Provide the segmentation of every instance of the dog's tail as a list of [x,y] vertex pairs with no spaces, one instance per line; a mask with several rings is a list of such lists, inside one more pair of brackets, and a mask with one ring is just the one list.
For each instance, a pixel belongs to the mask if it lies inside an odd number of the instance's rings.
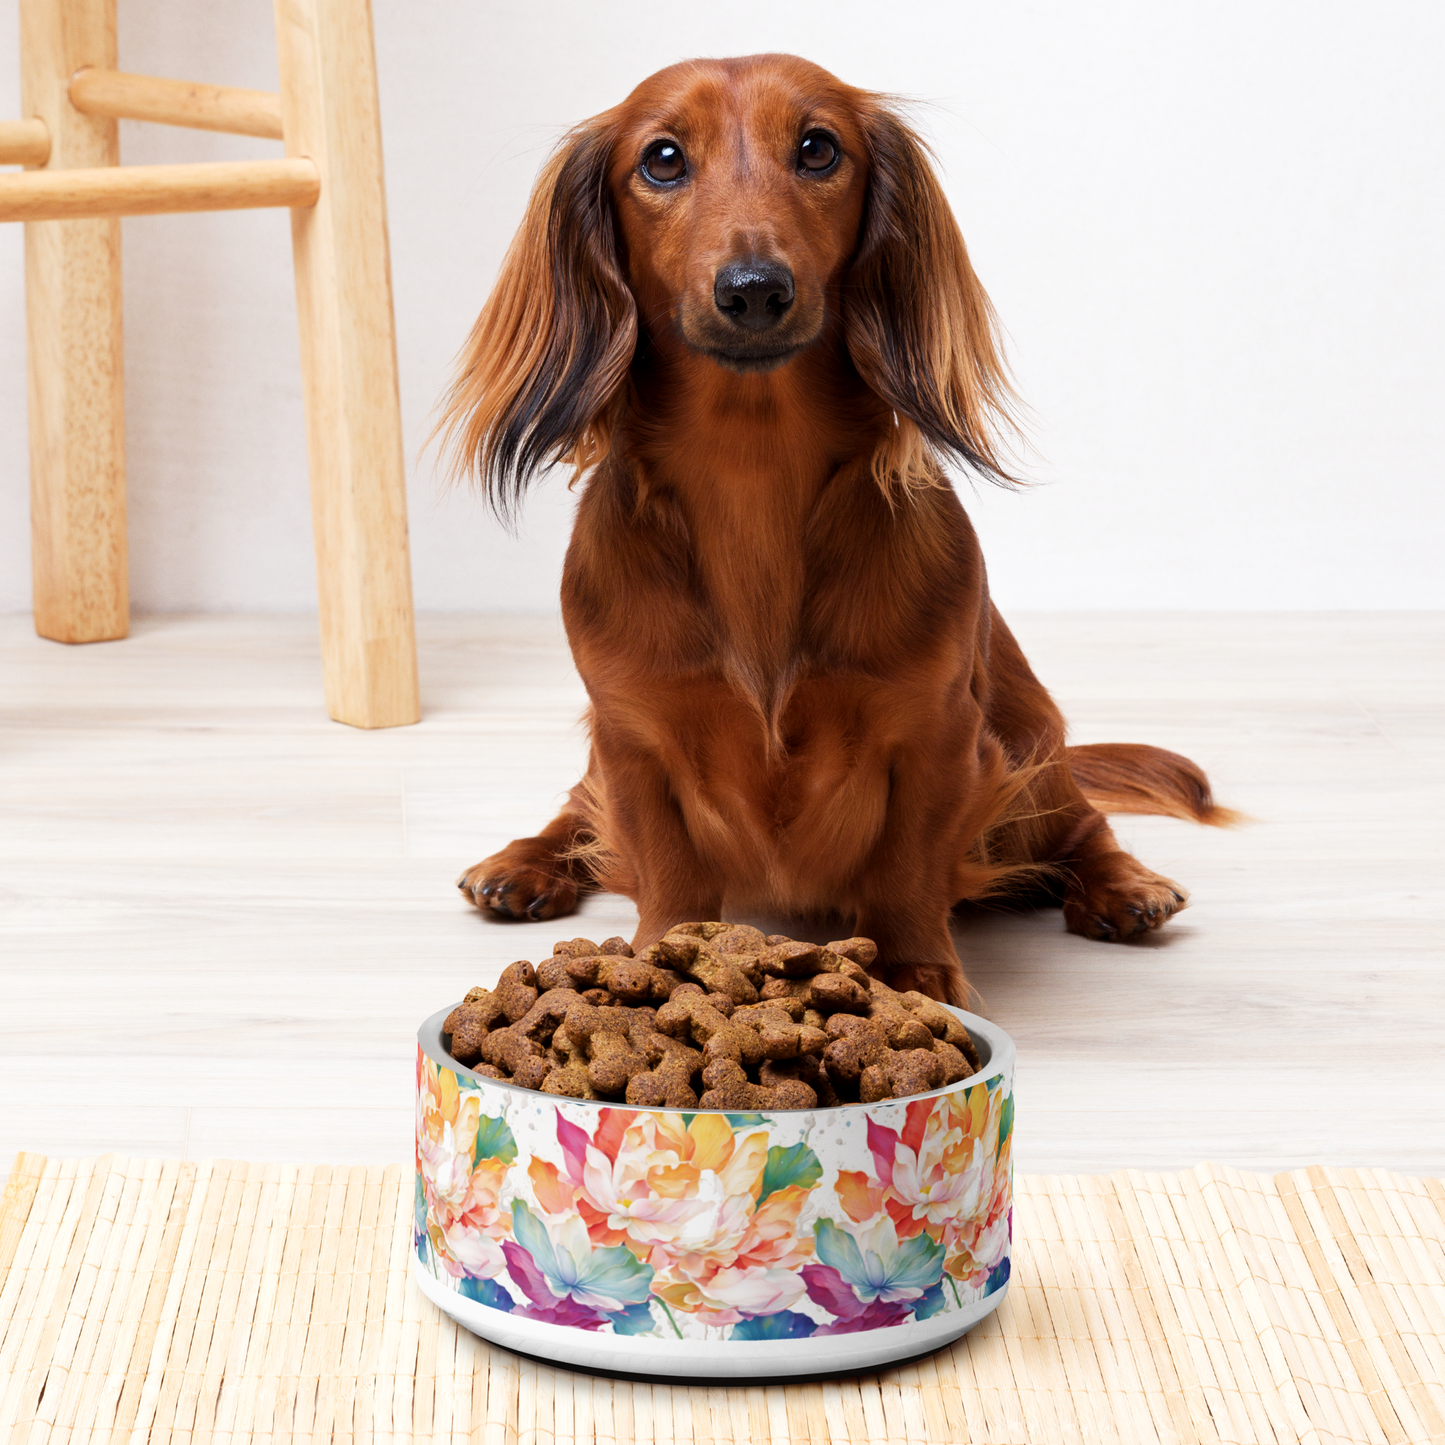
[[1217,827],[1235,826],[1245,821],[1244,815],[1215,803],[1207,776],[1194,762],[1174,752],[1152,746],[1135,744],[1097,744],[1068,747],[1064,752],[1072,776],[1088,802],[1103,813],[1166,815]]

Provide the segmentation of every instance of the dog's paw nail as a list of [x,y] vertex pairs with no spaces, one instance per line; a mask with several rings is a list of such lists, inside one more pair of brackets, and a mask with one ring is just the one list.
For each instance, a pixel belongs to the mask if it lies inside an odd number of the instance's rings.
[[547,893],[537,897],[528,907],[525,914],[536,919],[551,900],[551,894]]
[[1182,904],[1184,901],[1184,895],[1176,891],[1171,890],[1172,896],[1176,903]]
[[1116,930],[1113,924],[1099,916],[1094,916],[1091,921],[1102,938],[1110,938],[1115,936]]
[[[1142,911],[1140,908],[1131,905],[1126,907],[1126,912],[1137,918],[1141,915]],[[1148,916],[1153,916],[1152,913]]]

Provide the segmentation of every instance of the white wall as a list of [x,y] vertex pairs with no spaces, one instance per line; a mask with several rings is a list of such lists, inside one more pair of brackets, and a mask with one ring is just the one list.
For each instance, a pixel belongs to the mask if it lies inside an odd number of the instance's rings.
[[[550,140],[566,125],[610,105],[650,71],[685,55],[796,50],[856,83],[932,101],[924,116],[976,263],[1005,321],[1020,388],[1034,411],[1035,490],[966,499],[984,535],[997,595],[1011,608],[1407,608],[1445,605],[1442,511],[1442,141],[1437,106],[1445,11],[1431,0],[1110,0],[991,4],[978,0],[765,0],[664,7],[628,0],[507,4],[457,0],[375,0],[417,594],[421,609],[552,609],[571,500],[558,482],[534,492],[519,540],[505,538],[469,494],[443,496],[432,457],[417,456],[452,357],[482,301]],[[310,608],[313,583],[286,216],[261,213],[125,221],[126,348],[133,597],[142,610]],[[251,86],[275,86],[269,3],[261,0],[120,0],[122,66],[131,70]],[[28,608],[22,268],[19,227],[0,228],[0,610]],[[275,153],[265,142],[124,124],[123,159],[144,162]],[[17,114],[16,0],[0,0],[0,114]]]

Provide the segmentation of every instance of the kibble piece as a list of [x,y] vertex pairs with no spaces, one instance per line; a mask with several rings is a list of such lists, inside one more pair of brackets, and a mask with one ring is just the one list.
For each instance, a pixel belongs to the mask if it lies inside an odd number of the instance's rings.
[[515,1079],[525,1061],[543,1056],[544,1050],[539,1042],[519,1032],[514,1026],[490,1031],[482,1042],[481,1055],[487,1063],[503,1068]]
[[497,985],[493,991],[508,1019],[514,1022],[526,1015],[536,1001],[538,994],[536,973],[531,962],[523,960],[513,963],[503,970]]
[[766,1087],[774,1088],[790,1080],[803,1083],[814,1091],[818,1105],[822,1107],[836,1107],[841,1101],[820,1057],[812,1054],[804,1054],[795,1058],[779,1060],[765,1059],[759,1070],[759,1083]]
[[800,997],[786,996],[764,999],[756,1004],[742,1006],[735,1009],[732,1016],[739,1021],[769,1013],[779,1014],[796,1023],[802,1022],[806,1006]]
[[971,1067],[963,1054],[958,1048],[941,1038],[935,1038],[931,1051],[942,1060],[944,1073],[940,1087],[951,1085],[972,1076],[977,1070]]
[[735,1024],[705,999],[692,994],[672,999],[658,1011],[656,1023],[658,1031],[677,1038],[689,1038],[702,1046],[705,1059],[730,1058],[748,1065],[759,1064],[764,1056],[761,1040],[754,1030]]
[[701,1053],[654,1031],[650,1039],[664,1042],[657,1045],[655,1054],[647,1050],[652,1066],[649,1070],[635,1074],[627,1083],[626,1102],[642,1107],[693,1108],[698,1104],[698,1096],[692,1084],[702,1062]]
[[587,1070],[589,1081],[599,1094],[610,1097],[624,1094],[630,1077],[647,1069],[647,1061],[634,1050],[628,1038],[631,1023],[629,1010],[622,1008],[599,1008],[582,1001],[569,1008],[564,1022],[570,1039],[585,1043],[589,1060]]
[[833,1033],[834,1022],[848,1017],[861,1026],[836,1035],[825,1049],[824,1060],[830,1074],[836,1083],[841,1080],[852,1082],[859,1080],[864,1069],[877,1062],[889,1051],[881,1027],[872,1020],[846,1015],[834,1015],[829,1021],[829,1032]]
[[467,1017],[484,1030],[497,1026],[504,1017],[501,1003],[490,990],[475,988],[469,991],[463,1003],[451,1012],[443,1024],[443,1032],[453,1032],[453,1022],[462,1017]]
[[541,1091],[558,1096],[582,1099],[597,1099],[598,1095],[591,1085],[587,1065],[575,1058],[564,1064],[553,1066],[541,1085]]
[[796,998],[806,1005],[811,1001],[812,977],[792,978],[767,976],[760,989],[760,998],[765,1001],[770,1001],[788,998]]
[[707,991],[723,993],[737,1003],[750,1003],[758,1000],[757,988],[737,964],[711,952],[704,942],[692,936],[675,936],[670,934],[649,949],[645,949],[641,957],[659,967],[671,969],[701,984]]
[[724,956],[747,956],[759,954],[767,947],[767,940],[760,930],[747,925],[732,925],[710,939],[709,944],[713,951]]
[[863,1015],[871,1007],[870,993],[856,981],[840,973],[819,975],[811,981],[810,1004],[824,1014],[840,1012]]
[[581,995],[570,989],[557,988],[540,994],[530,1011],[514,1024],[518,1031],[545,1044],[550,1042],[555,1032],[564,1021],[568,1008],[574,1003],[582,1001]]
[[877,960],[877,946],[872,940],[865,938],[851,938],[846,940],[831,942],[826,945],[828,951],[838,956],[852,961],[866,970]]
[[789,978],[808,977],[822,973],[833,973],[838,971],[840,960],[820,945],[797,942],[789,942],[771,947],[759,957],[759,966],[765,974]]
[[734,1014],[734,1022],[741,1022],[757,1034],[761,1044],[764,1058],[779,1059],[796,1057],[802,1054],[820,1054],[828,1043],[828,1037],[822,1030],[810,1027],[794,1020],[780,1010],[761,1005],[748,1010],[740,1010]]
[[706,922],[690,922],[678,924],[669,928],[665,936],[692,937],[706,942],[719,935],[728,931],[733,925],[715,921]]
[[548,1075],[553,1071],[554,1065],[546,1057],[532,1056],[520,1061],[519,1065],[511,1071],[511,1082],[527,1089],[540,1090]]
[[665,999],[667,991],[655,977],[659,971],[641,959],[600,955],[577,957],[568,960],[567,971],[576,987],[601,987],[619,1000],[628,1003],[643,1001],[657,994]]
[[932,1091],[942,1086],[944,1079],[944,1065],[942,1059],[930,1049],[897,1050],[884,1063],[894,1098],[902,1098]]
[[482,1043],[493,1026],[504,1018],[500,1006],[492,996],[465,1002],[452,1011],[443,1024],[443,1033],[450,1036],[450,1051],[460,1062],[469,1063],[480,1057]]
[[769,1109],[773,1110],[806,1109],[816,1107],[817,1097],[813,1090],[798,1080],[783,1080],[771,1087],[751,1083],[740,1066],[730,1060],[718,1060],[704,1069],[703,1080],[708,1087],[699,1102],[702,1108],[734,1110]]
[[590,940],[580,937],[575,939],[560,941],[554,944],[553,952],[554,956],[559,955],[578,957],[594,955],[600,952],[599,946]]
[[559,988],[575,988],[575,982],[568,970],[573,956],[566,954],[554,954],[535,967],[539,990],[544,992]]
[[620,936],[613,936],[603,941],[598,947],[598,952],[605,955],[621,956],[629,958],[633,957],[633,950],[630,944]]

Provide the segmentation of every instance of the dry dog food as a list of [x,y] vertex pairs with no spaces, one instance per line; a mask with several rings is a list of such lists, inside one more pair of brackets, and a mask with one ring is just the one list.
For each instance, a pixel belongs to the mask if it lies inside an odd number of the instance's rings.
[[777,1110],[872,1102],[920,1094],[967,1079],[981,1067],[969,1034],[947,1009],[918,992],[896,992],[866,972],[877,951],[870,939],[856,938],[818,945],[763,934],[750,926],[709,922],[681,924],[636,957],[623,939],[562,941],[538,967],[524,960],[507,966],[494,989],[474,988],[443,1023],[444,1042],[455,1059],[475,1072],[554,1095],[678,1109]]

